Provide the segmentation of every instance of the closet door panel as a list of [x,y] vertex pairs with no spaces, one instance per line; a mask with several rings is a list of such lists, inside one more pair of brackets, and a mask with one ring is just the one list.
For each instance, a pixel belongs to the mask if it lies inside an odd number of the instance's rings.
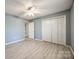
[[66,45],[66,22],[64,18],[64,17],[60,18],[58,20],[58,42],[59,44],[63,44]]
[[52,19],[51,22],[51,39],[53,43],[57,43],[57,37],[58,39],[57,34],[57,19]]
[[42,40],[51,42],[51,21],[49,20],[42,20]]

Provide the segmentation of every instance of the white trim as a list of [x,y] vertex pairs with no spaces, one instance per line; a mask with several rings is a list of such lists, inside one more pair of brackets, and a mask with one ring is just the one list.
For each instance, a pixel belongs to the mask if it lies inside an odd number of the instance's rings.
[[41,39],[36,39],[34,40],[43,41],[42,39]]
[[26,40],[24,39],[19,39],[21,40],[17,40],[12,42],[5,43],[5,45],[8,45],[20,42]]

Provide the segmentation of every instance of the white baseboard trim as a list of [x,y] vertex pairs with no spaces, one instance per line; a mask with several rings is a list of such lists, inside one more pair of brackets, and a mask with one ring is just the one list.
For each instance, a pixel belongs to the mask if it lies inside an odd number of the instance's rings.
[[19,39],[21,40],[17,40],[12,42],[5,43],[5,45],[8,45],[20,42],[26,40],[24,39]]
[[42,39],[41,39],[36,39],[34,40],[43,41]]
[[68,46],[74,56],[74,52],[71,46],[67,45],[67,48]]

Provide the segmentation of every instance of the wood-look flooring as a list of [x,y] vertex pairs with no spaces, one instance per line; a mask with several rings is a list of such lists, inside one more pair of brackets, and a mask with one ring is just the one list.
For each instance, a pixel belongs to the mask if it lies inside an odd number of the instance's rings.
[[73,55],[68,47],[61,45],[48,42],[43,41],[29,40],[25,40],[25,41],[10,45],[7,45],[5,49],[5,57],[6,55],[5,59],[73,59]]

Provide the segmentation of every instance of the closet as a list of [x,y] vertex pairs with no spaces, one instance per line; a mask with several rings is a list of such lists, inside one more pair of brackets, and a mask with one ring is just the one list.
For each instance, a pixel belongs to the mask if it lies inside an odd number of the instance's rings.
[[66,16],[64,15],[62,16],[54,17],[43,20],[42,21],[42,40],[52,42],[54,43],[66,45]]

